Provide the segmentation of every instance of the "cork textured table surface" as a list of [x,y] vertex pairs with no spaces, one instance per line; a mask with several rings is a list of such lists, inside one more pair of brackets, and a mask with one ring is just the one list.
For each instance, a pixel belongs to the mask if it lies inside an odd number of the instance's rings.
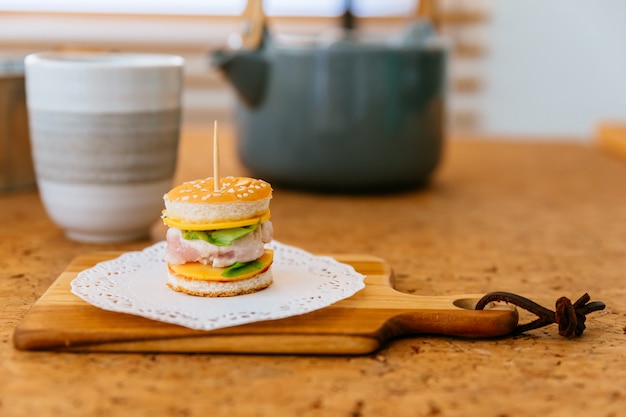
[[[545,416],[622,416],[626,405],[626,279],[626,161],[588,145],[554,141],[490,140],[486,138],[450,138],[443,162],[428,188],[381,195],[323,195],[275,187],[271,208],[276,240],[316,253],[367,254],[385,259],[395,271],[397,289],[410,294],[435,295],[508,291],[524,295],[551,309],[561,295],[574,300],[586,292],[606,304],[606,309],[588,316],[583,337],[569,339],[559,336],[556,324],[511,337],[483,340],[424,335],[398,338],[374,353],[356,356],[199,354],[83,353],[19,351],[13,347],[13,332],[29,309],[75,257],[100,250],[138,250],[164,238],[165,228],[156,220],[150,240],[114,245],[90,245],[70,242],[46,215],[35,189],[0,194],[0,376],[0,416],[207,416]],[[175,182],[211,176],[211,126],[184,127]],[[233,129],[221,126],[222,175],[247,174],[236,160]]]

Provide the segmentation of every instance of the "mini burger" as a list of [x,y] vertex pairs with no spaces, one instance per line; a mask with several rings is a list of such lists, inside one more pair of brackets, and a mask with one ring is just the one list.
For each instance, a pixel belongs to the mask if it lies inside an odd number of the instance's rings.
[[272,187],[265,181],[243,177],[226,177],[220,179],[218,189],[214,185],[214,178],[186,182],[174,188],[164,196],[165,209],[162,218],[167,226],[165,260],[168,272],[168,286],[173,290],[197,296],[216,297],[234,296],[256,292],[270,286],[273,280],[271,270],[273,251],[263,246],[273,239],[273,229],[270,219],[269,203],[272,197]]

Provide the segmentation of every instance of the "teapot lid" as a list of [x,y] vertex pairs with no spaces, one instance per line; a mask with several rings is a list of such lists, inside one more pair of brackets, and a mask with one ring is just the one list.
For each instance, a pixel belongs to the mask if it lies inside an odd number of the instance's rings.
[[438,49],[444,45],[442,38],[438,37],[430,24],[424,23],[415,23],[406,28],[404,32],[390,36],[383,36],[358,30],[335,28],[327,30],[317,35],[300,35],[278,34],[272,36],[270,43],[272,47],[283,50],[350,50],[391,49],[429,49],[434,48]]

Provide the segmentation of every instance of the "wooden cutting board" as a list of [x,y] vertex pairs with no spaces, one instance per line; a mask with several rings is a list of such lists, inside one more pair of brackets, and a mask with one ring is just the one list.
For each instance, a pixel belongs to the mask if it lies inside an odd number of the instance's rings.
[[77,257],[34,305],[14,331],[13,339],[15,347],[22,350],[104,351],[129,352],[204,352],[294,354],[363,354],[375,351],[394,337],[417,334],[433,334],[477,338],[504,336],[512,332],[519,320],[515,307],[503,306],[477,312],[473,307],[480,296],[472,295],[441,296],[431,297],[406,294],[393,289],[393,274],[388,264],[380,258],[366,255],[350,255],[334,256],[338,261],[352,265],[357,271],[365,275],[365,288],[349,298],[317,311],[284,319],[259,322],[211,331],[200,331],[131,315],[102,310],[85,302],[70,292],[70,282],[79,272],[100,262],[119,256],[118,252],[100,252]]

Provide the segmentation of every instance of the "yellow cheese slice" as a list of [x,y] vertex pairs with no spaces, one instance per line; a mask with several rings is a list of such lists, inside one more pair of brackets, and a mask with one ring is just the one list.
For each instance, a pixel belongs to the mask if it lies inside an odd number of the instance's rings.
[[163,216],[163,222],[168,226],[183,230],[194,230],[199,231],[225,229],[248,226],[269,220],[270,216],[269,210],[259,216],[242,220],[229,222],[207,223],[187,223]]
[[257,270],[244,273],[235,277],[224,277],[220,275],[229,268],[214,268],[209,265],[204,265],[198,262],[182,264],[168,264],[168,268],[174,273],[193,279],[213,281],[221,281],[225,282],[230,281],[235,281],[250,278],[258,274],[269,266],[273,261],[274,251],[266,248],[264,254],[257,260],[266,265],[262,270]]

